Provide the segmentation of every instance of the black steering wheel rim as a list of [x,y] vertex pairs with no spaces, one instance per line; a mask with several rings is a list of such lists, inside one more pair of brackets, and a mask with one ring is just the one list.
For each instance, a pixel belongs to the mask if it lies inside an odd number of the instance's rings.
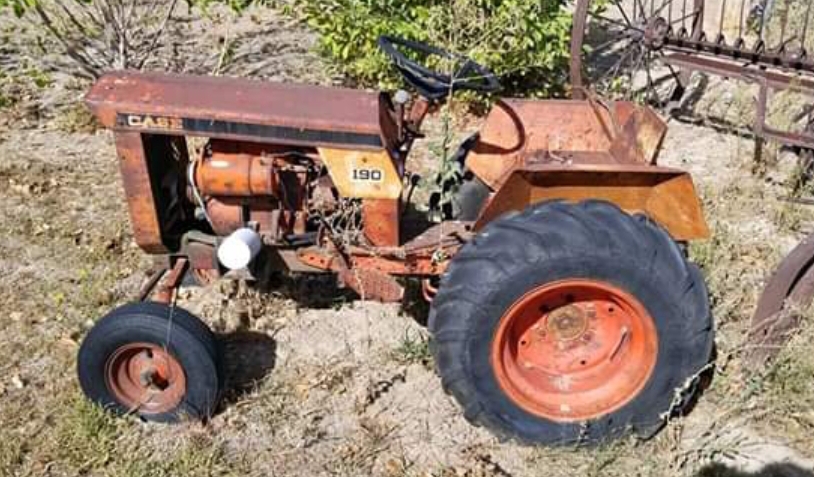
[[[450,52],[446,50],[419,42],[383,35],[378,38],[378,46],[399,70],[407,82],[426,98],[434,101],[439,100],[449,95],[452,90],[470,90],[485,93],[492,93],[500,90],[501,86],[496,76],[489,70],[468,57]],[[409,58],[398,48],[400,47],[430,56],[436,56],[461,61],[462,65],[454,76],[434,71]]]

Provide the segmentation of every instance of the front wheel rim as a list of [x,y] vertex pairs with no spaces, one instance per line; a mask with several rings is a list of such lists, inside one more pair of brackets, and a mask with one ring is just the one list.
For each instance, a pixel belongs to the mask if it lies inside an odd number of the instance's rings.
[[163,347],[150,343],[139,342],[122,345],[112,353],[105,366],[105,383],[115,400],[130,412],[148,415],[170,412],[179,405],[186,392],[186,378],[183,368],[178,360]]
[[658,351],[658,337],[654,321],[641,303],[630,294],[615,286],[596,280],[574,279],[559,281],[537,287],[519,298],[502,316],[492,342],[490,360],[499,386],[513,402],[531,414],[554,421],[567,422],[588,420],[612,413],[630,402],[643,390],[655,368]]

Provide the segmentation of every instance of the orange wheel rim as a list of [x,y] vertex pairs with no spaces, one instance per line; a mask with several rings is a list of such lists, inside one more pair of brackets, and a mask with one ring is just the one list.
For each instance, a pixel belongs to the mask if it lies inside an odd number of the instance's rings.
[[638,300],[628,293],[605,282],[576,279],[554,282],[531,290],[515,302],[502,317],[492,342],[490,358],[499,386],[514,403],[532,414],[555,421],[566,422],[586,420],[605,415],[619,409],[637,396],[647,383],[656,365],[658,349],[658,336],[653,320]]
[[117,401],[130,411],[142,414],[154,414],[167,412],[178,406],[186,391],[186,378],[182,367],[178,361],[162,347],[149,343],[132,343],[118,348],[107,361],[105,368],[105,378],[107,387]]

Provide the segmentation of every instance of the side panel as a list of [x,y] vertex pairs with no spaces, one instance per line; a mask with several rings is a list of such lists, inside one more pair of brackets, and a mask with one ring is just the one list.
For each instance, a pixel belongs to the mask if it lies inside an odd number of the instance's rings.
[[618,166],[605,168],[591,167],[556,167],[550,166],[531,170],[518,170],[511,174],[501,187],[490,199],[477,221],[475,228],[479,229],[502,214],[511,211],[520,211],[532,204],[544,201],[558,199],[576,202],[591,199],[605,200],[613,203],[629,213],[644,213],[667,229],[674,239],[682,241],[709,237],[709,231],[692,180],[688,174],[670,169],[655,167]]
[[335,147],[353,147],[357,149],[380,150],[388,140],[381,134],[393,131],[387,114],[382,114],[379,94],[350,89],[290,84],[224,77],[119,71],[106,74],[96,82],[86,97],[86,103],[108,129],[136,130],[161,134],[181,134],[280,144]]
[[396,247],[400,245],[400,219],[401,201],[397,199],[368,199],[363,201],[363,210],[364,232],[366,237],[374,246],[381,247]]
[[393,160],[386,151],[362,151],[342,149],[318,148],[320,156],[324,162],[335,185],[343,197],[350,198],[379,199],[396,199],[400,197],[402,190],[402,178]]
[[186,230],[186,222],[191,213],[184,198],[186,184],[185,173],[188,157],[188,152],[184,138],[179,136],[155,135],[132,132],[116,131],[115,137],[123,183],[130,212],[135,241],[145,251],[152,254],[161,254],[176,250],[180,245],[180,238]]
[[141,134],[137,132],[119,132],[114,135],[124,188],[128,204],[135,241],[146,253],[157,254],[165,253],[169,251],[162,241],[161,228],[152,188],[148,165]]

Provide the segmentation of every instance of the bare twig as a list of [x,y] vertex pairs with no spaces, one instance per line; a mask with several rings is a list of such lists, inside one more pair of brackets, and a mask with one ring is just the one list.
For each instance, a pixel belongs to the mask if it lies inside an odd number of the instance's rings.
[[227,28],[224,35],[223,45],[222,46],[221,51],[218,57],[218,61],[213,71],[213,75],[217,76],[220,75],[223,66],[227,56],[231,47],[229,36],[229,29]]
[[149,58],[149,53],[155,49],[159,39],[165,30],[168,23],[172,17],[177,4],[179,0],[173,0],[169,7],[168,7],[166,15],[161,23],[152,36],[152,40],[144,51],[148,54],[138,63],[137,68],[141,69]]
[[40,19],[42,24],[57,41],[63,45],[68,56],[74,59],[82,71],[88,74],[93,78],[98,78],[100,74],[99,68],[93,60],[87,56],[79,52],[75,46],[55,25],[51,17],[41,5],[38,1],[34,5],[34,9]]
[[45,30],[49,39],[57,43],[77,68],[77,75],[91,79],[99,78],[108,69],[142,69],[154,55],[177,7],[178,1],[164,2],[152,0],[42,0],[33,3],[27,19],[35,27]]

